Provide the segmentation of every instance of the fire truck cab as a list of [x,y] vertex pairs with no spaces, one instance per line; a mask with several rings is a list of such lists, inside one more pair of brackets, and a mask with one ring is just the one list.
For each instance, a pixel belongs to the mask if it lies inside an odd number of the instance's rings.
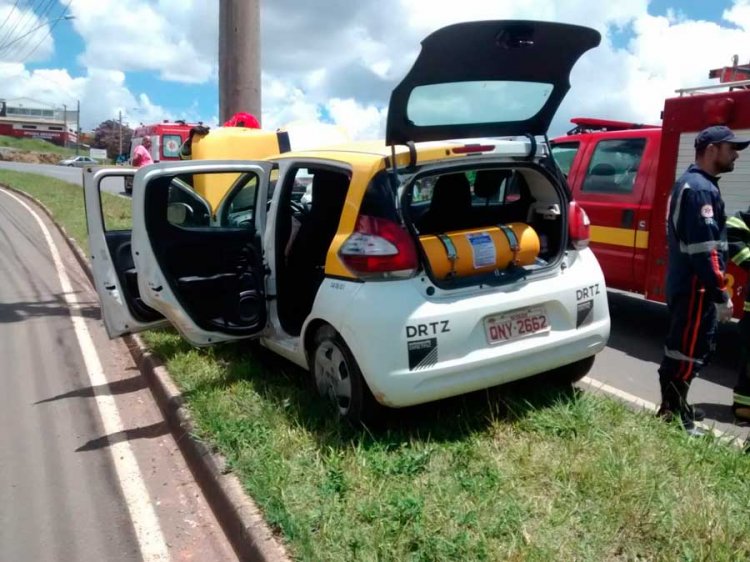
[[[710,125],[726,125],[742,136],[750,136],[750,80],[719,83],[705,87],[677,90],[677,96],[665,101],[661,126],[584,118],[573,119],[574,127],[564,136],[553,139],[552,150],[557,162],[567,177],[572,195],[584,208],[591,220],[591,246],[602,267],[608,287],[642,294],[649,300],[664,302],[667,259],[666,220],[669,195],[676,179],[694,159],[694,138],[699,131]],[[750,206],[750,152],[741,152],[733,172],[724,175],[719,183],[728,216]],[[728,289],[732,294],[736,316],[742,314],[747,276],[744,271],[729,262],[727,274]],[[723,72],[719,69],[710,73],[710,77],[737,77],[737,72]]]

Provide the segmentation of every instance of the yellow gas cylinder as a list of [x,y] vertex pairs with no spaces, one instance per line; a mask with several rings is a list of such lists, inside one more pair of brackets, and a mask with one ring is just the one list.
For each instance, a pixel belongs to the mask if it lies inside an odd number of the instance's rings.
[[[260,160],[289,151],[288,135],[284,132],[269,131],[258,129],[239,127],[220,127],[211,129],[207,135],[195,135],[192,142],[192,160]],[[194,180],[194,190],[209,202],[214,211],[234,181],[238,178],[239,174],[202,174],[196,176]]]
[[534,264],[540,250],[540,239],[532,227],[523,223],[509,223],[509,224],[420,236],[420,241],[433,275],[440,280],[455,277],[464,277],[493,271],[506,269],[512,265],[521,266]]

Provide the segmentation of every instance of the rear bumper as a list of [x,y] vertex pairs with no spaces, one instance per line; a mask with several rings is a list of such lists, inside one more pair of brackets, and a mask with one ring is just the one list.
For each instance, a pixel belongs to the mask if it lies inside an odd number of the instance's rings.
[[[327,282],[321,287],[312,316],[324,319],[337,329],[349,346],[370,388],[378,401],[393,408],[427,402],[521,379],[592,356],[605,348],[610,332],[610,321],[604,280],[598,263],[590,250],[573,255],[566,268],[544,278],[534,278],[508,286],[432,292],[430,280],[424,277],[400,281],[362,283],[343,298],[342,292],[329,290]],[[485,327],[485,318],[498,314],[544,305],[551,331],[497,344],[489,344]],[[580,312],[582,305],[591,312],[582,321]]]

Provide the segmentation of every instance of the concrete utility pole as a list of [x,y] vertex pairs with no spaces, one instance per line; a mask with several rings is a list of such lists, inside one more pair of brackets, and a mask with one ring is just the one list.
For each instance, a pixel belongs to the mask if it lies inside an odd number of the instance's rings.
[[122,113],[121,109],[118,113],[119,129],[119,147],[118,156],[122,154],[123,150],[123,145],[122,124]]
[[251,113],[261,120],[260,14],[260,0],[220,0],[219,19],[219,115],[222,123],[239,111]]

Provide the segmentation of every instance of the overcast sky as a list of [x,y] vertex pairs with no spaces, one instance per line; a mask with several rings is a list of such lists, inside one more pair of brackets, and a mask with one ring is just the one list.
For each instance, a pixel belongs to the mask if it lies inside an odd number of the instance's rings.
[[[340,125],[354,138],[382,138],[389,93],[414,62],[422,38],[439,27],[461,21],[488,19],[537,19],[587,25],[602,32],[602,46],[585,54],[571,74],[571,89],[552,126],[553,135],[565,131],[572,116],[588,116],[659,124],[663,100],[678,88],[708,84],[708,69],[730,64],[733,54],[750,63],[750,0],[630,0],[603,2],[584,0],[277,0],[261,2],[263,128],[275,128],[293,121],[321,121]],[[127,123],[148,122],[179,118],[216,124],[218,113],[218,0],[0,0],[0,98],[28,97],[70,107],[80,100],[83,128],[90,128],[122,111]]]

